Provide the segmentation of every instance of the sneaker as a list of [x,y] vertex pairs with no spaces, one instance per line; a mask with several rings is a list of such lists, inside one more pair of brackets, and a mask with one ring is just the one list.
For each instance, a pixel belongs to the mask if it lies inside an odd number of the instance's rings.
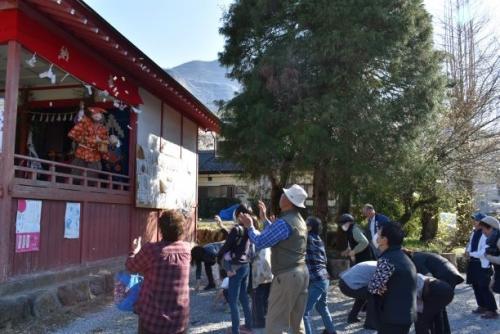
[[498,313],[495,311],[486,311],[482,316],[481,314],[481,318],[486,319],[497,319],[498,317]]
[[477,314],[482,314],[486,312],[488,310],[482,307],[478,307],[478,308],[472,311],[472,313]]

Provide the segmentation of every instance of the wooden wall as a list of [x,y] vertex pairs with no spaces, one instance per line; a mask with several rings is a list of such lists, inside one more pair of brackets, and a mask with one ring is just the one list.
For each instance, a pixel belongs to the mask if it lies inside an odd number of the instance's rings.
[[[64,220],[66,201],[57,201],[43,200],[42,213],[40,235],[40,250],[35,252],[15,253],[15,245],[11,244],[11,261],[10,276],[14,276],[52,269],[62,268],[69,265],[83,264],[98,260],[120,256],[127,255],[130,250],[131,239],[141,235],[145,241],[158,241],[158,235],[157,222],[158,210],[136,209],[128,205],[116,204],[94,203],[90,202],[82,204],[80,239],[64,239]],[[15,242],[15,221],[17,205],[17,200],[12,200],[13,220],[11,226],[11,240]]]

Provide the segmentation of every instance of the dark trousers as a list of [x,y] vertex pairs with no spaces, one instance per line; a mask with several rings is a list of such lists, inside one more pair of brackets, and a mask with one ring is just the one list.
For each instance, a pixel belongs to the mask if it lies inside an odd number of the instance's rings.
[[381,323],[379,326],[378,332],[376,333],[381,334],[408,334],[410,329],[411,325],[399,325],[387,324]]
[[488,284],[484,284],[484,282],[479,282],[481,283],[476,283],[472,284],[472,286],[478,306],[486,309],[490,311],[496,311],[497,307],[495,299],[493,294],[489,287],[489,281]]
[[[370,295],[368,291],[367,286],[359,289],[353,289],[348,286],[343,279],[339,279],[339,288],[342,293],[347,296],[355,299],[354,304],[349,314],[349,318],[353,317],[357,317],[362,307],[366,304],[368,299]],[[365,324],[366,328],[376,328],[376,322],[374,316],[373,308],[368,304],[366,315]]]
[[432,280],[426,284],[422,298],[424,303],[423,312],[418,314],[418,318],[415,327],[416,334],[444,334],[444,326],[441,319],[443,311],[445,311],[445,307],[453,300],[454,293],[452,288],[448,283],[438,280]]
[[215,282],[214,280],[212,268],[215,263],[216,262],[204,262],[204,267],[208,282],[208,285],[215,286]]
[[265,328],[265,317],[267,313],[268,305],[268,299],[270,291],[271,283],[265,283],[260,285],[255,289],[253,289],[252,294],[252,317],[253,323],[252,328]]

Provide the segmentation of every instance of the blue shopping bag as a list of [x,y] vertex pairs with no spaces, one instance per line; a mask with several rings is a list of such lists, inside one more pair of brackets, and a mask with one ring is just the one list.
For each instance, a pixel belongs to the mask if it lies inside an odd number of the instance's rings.
[[143,281],[143,277],[137,274],[131,274],[127,272],[117,272],[115,276],[114,298],[115,304],[119,310],[130,312],[134,312],[134,305],[138,299],[140,291],[141,286]]

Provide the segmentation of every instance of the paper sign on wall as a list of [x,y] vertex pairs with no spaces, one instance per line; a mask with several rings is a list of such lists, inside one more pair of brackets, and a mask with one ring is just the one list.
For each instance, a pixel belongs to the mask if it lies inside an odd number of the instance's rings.
[[42,201],[19,199],[18,204],[16,220],[16,253],[38,251],[40,242],[40,225],[41,217]]
[[65,222],[65,227],[64,238],[69,239],[79,239],[80,223],[80,203],[66,203]]
[[0,97],[0,153],[2,152],[2,148],[3,126],[4,120],[3,122],[4,117],[4,113],[5,99],[2,97]]

